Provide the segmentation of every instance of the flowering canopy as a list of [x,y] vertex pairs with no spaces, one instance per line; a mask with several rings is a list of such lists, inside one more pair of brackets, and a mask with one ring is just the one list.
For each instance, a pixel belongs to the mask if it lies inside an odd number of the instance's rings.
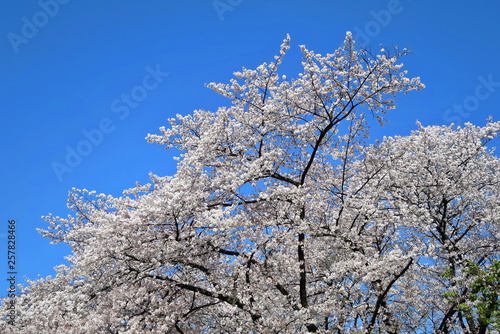
[[158,135],[148,135],[148,141],[181,151],[175,176],[151,176],[151,183],[125,190],[123,196],[114,197],[74,188],[68,201],[75,214],[66,218],[48,215],[49,228],[41,234],[72,246],[71,265],[58,267],[56,277],[31,281],[16,300],[18,314],[14,323],[0,322],[1,333],[358,333],[487,333],[498,319],[498,289],[482,282],[488,293],[475,287],[482,277],[489,277],[498,258],[500,161],[484,144],[500,132],[500,123],[489,122],[485,127],[421,126],[407,137],[387,138],[373,145],[365,144],[371,118],[383,125],[386,111],[395,109],[394,95],[424,88],[419,78],[409,78],[398,60],[409,53],[405,50],[375,55],[358,47],[349,32],[342,46],[324,57],[301,46],[303,72],[291,81],[277,72],[291,41],[287,36],[273,62],[237,72],[229,84],[208,84],[211,89],[231,99],[232,105],[213,112],[198,109],[188,116],[177,115]]

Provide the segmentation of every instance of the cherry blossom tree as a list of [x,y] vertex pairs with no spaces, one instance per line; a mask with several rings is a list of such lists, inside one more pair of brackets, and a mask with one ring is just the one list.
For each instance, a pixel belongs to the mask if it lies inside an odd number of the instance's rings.
[[147,136],[147,140],[180,151],[175,176],[150,175],[151,183],[127,189],[119,198],[77,188],[70,191],[69,206],[75,213],[67,217],[46,216],[50,228],[40,232],[55,243],[64,242],[73,248],[69,266],[58,266],[56,276],[29,282],[16,301],[16,321],[0,320],[0,332],[10,333],[408,333],[498,333],[499,301],[498,277],[500,222],[500,161],[486,145],[500,130],[500,123],[490,121],[484,126],[419,126],[410,136],[385,138],[373,144],[367,144],[370,123],[384,124],[386,112],[395,108],[394,95],[424,88],[419,78],[409,78],[398,59],[408,54],[406,49],[374,54],[358,46],[348,32],[342,46],[325,57],[301,46],[303,71],[294,80],[278,74],[278,70],[291,42],[287,36],[273,62],[260,65],[254,70],[242,69],[229,84],[209,83],[208,87],[230,99],[231,105],[214,111],[197,110],[188,116],[177,115],[159,134]]

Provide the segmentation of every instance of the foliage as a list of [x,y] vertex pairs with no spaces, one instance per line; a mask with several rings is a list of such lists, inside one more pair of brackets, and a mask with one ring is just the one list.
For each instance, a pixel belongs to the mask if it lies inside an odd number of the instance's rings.
[[208,84],[210,88],[230,99],[232,104],[212,112],[198,109],[188,116],[177,115],[158,135],[148,135],[148,141],[181,151],[175,176],[151,176],[151,183],[128,189],[119,198],[77,188],[70,192],[69,206],[75,213],[65,218],[48,215],[49,229],[41,234],[72,246],[71,266],[59,266],[57,276],[30,282],[16,301],[18,315],[14,325],[0,322],[1,333],[367,333],[464,333],[481,323],[493,334],[498,321],[498,280],[500,160],[484,145],[498,134],[500,123],[489,122],[484,127],[420,126],[408,136],[387,138],[375,144],[366,144],[372,119],[384,124],[386,111],[395,109],[394,95],[424,88],[418,78],[408,78],[398,59],[408,54],[406,50],[375,54],[358,47],[349,32],[342,46],[324,57],[301,46],[303,72],[291,81],[277,72],[290,43],[286,38],[273,62],[237,72],[229,84]]
[[[470,333],[486,333],[488,326],[500,332],[500,260],[494,260],[489,268],[483,268],[479,265],[471,261],[467,262],[464,272],[470,279],[470,285],[465,290],[466,293],[462,295],[456,292],[444,292],[443,296],[456,304],[457,309],[461,312],[467,321]],[[452,277],[453,273],[449,270],[442,275],[445,277]]]

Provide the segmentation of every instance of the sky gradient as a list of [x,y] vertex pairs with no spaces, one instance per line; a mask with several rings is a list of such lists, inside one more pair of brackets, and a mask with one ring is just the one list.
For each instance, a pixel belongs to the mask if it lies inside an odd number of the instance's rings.
[[8,272],[7,263],[8,219],[16,220],[16,269],[18,281],[54,274],[53,267],[63,262],[70,249],[63,245],[52,245],[35,230],[48,227],[41,216],[50,213],[64,217],[71,212],[66,207],[67,193],[72,187],[83,188],[117,196],[125,189],[135,186],[135,181],[148,182],[148,172],[163,175],[175,174],[175,160],[163,147],[146,143],[145,138],[148,133],[159,133],[158,128],[177,113],[186,114],[195,109],[214,110],[230,102],[203,86],[210,82],[228,82],[234,72],[244,67],[251,68],[272,60],[286,34],[291,35],[291,49],[284,60],[283,69],[289,78],[298,72],[301,60],[298,45],[303,44],[319,53],[331,52],[341,44],[347,31],[352,31],[356,40],[376,51],[381,43],[388,48],[398,45],[412,50],[414,54],[402,59],[410,76],[420,76],[427,89],[397,98],[397,109],[386,116],[391,121],[386,127],[373,129],[374,137],[409,134],[418,119],[423,125],[462,124],[467,121],[483,126],[489,114],[496,120],[500,120],[500,3],[495,1],[337,0],[268,0],[130,1],[25,0],[0,4],[0,17],[1,141],[2,152],[0,216],[0,297],[6,297]]

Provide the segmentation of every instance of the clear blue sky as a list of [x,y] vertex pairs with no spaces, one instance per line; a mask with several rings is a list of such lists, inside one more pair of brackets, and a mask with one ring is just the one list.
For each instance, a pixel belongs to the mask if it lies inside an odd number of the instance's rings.
[[157,129],[176,113],[186,114],[197,108],[213,110],[227,101],[203,86],[210,81],[227,82],[233,71],[271,61],[288,32],[292,37],[292,48],[283,66],[293,73],[300,61],[298,45],[303,44],[320,53],[330,52],[340,45],[347,30],[351,30],[360,41],[378,50],[379,45],[408,47],[415,53],[404,60],[411,75],[421,77],[427,89],[399,98],[398,108],[388,116],[390,124],[375,132],[376,136],[410,133],[418,119],[425,125],[471,122],[483,125],[488,115],[500,120],[500,5],[497,1],[327,0],[208,0],[190,1],[156,0],[132,1],[23,0],[18,2],[3,1],[0,8],[1,147],[2,151],[0,209],[0,297],[5,296],[6,281],[7,219],[17,220],[17,264],[18,280],[53,274],[53,267],[61,262],[70,249],[60,245],[52,245],[34,229],[48,227],[41,216],[49,213],[64,216],[70,213],[66,207],[67,194],[72,186],[117,195],[137,181],[146,182],[150,171],[162,175],[175,173],[175,163],[162,147],[146,143],[146,133],[158,133]]

